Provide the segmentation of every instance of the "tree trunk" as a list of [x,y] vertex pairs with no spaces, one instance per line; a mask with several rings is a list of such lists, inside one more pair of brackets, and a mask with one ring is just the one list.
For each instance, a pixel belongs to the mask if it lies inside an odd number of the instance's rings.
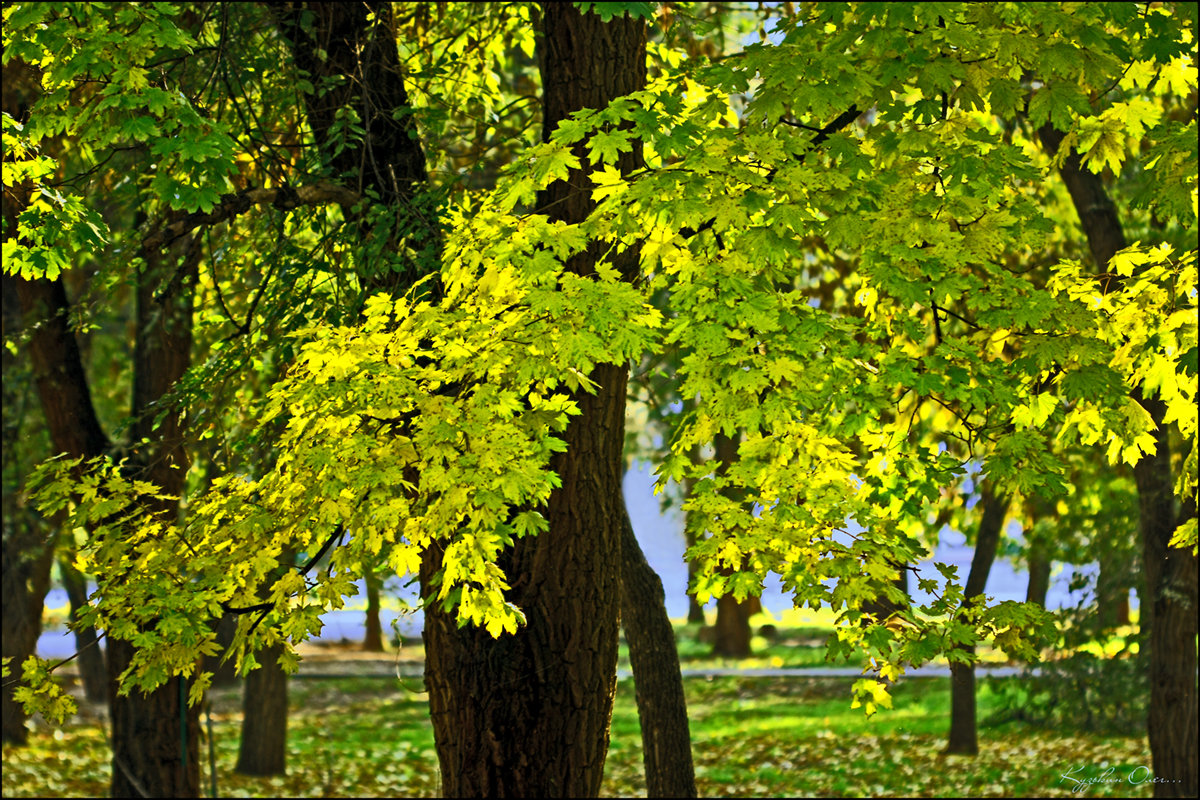
[[134,646],[128,641],[112,639],[108,641],[107,660],[109,667],[109,698],[113,753],[111,796],[115,798],[164,797],[195,797],[199,795],[199,733],[198,712],[186,707],[187,685],[185,680],[177,677],[169,679],[164,685],[146,695],[135,690],[125,697],[119,696],[117,677],[130,665],[134,652]]
[[1129,624],[1129,595],[1130,583],[1128,573],[1127,559],[1123,559],[1119,553],[1108,553],[1101,556],[1099,563],[1099,574],[1097,578],[1096,593],[1098,620],[1102,630]]
[[[619,506],[627,366],[606,364],[596,367],[589,377],[599,385],[596,395],[576,394],[580,412],[562,436],[568,448],[551,462],[562,482],[545,509],[549,530],[535,537],[519,540],[501,561],[512,586],[511,599],[525,612],[527,623],[515,635],[495,639],[473,627],[458,629],[455,619],[431,603],[425,612],[426,680],[445,796],[596,796],[601,785],[614,692],[618,626],[620,543],[624,521]],[[541,64],[544,92],[544,139],[572,110],[603,107],[612,99],[644,87],[646,29],[642,22],[622,16],[604,24],[596,14],[582,14],[570,4],[545,4]],[[555,219],[578,223],[593,209],[587,174],[587,152],[581,143],[575,148],[584,166],[543,193],[538,202]],[[602,249],[595,245],[568,261],[568,270],[581,275],[593,274]],[[430,581],[440,566],[440,554],[430,549],[421,563],[422,590],[427,599],[436,589]],[[618,167],[627,173],[641,164],[640,147],[623,157]],[[630,280],[636,268],[636,256],[616,259],[617,270]]]
[[[903,608],[903,603],[895,601],[883,594],[870,601],[863,604],[862,611],[873,614],[877,620],[882,621]],[[892,582],[893,586],[907,597],[909,592],[908,565],[897,565],[898,575]]]
[[[135,454],[140,478],[151,482],[169,497],[181,497],[188,463],[178,411],[170,408],[155,426],[155,416],[162,412],[160,401],[189,368],[192,339],[192,287],[200,254],[197,239],[187,235],[166,253],[144,252],[145,266],[138,278],[136,298],[137,332],[134,349],[134,374],[132,403],[132,441],[149,443]],[[119,676],[128,666],[135,650],[129,642],[113,640],[108,643],[109,692],[113,748],[113,797],[191,797],[199,794],[199,708],[186,706],[187,680],[176,676],[151,693],[120,695],[117,690]],[[144,502],[146,512],[169,520],[179,513],[177,500],[152,500]]]
[[[1148,716],[1148,732],[1152,755],[1156,797],[1196,797],[1200,789],[1198,785],[1197,640],[1197,558],[1188,549],[1168,547],[1169,540],[1176,526],[1167,430],[1164,424],[1165,406],[1159,399],[1138,398],[1157,424],[1157,453],[1145,456],[1133,467],[1139,492],[1140,524],[1143,535],[1143,560],[1150,601],[1142,610],[1142,628],[1149,631],[1150,706]],[[1193,506],[1181,516],[1196,512]]]
[[383,641],[380,617],[380,595],[382,580],[373,569],[365,568],[364,575],[366,590],[367,603],[365,625],[365,634],[362,649],[368,652],[383,652]]
[[243,720],[238,760],[235,770],[241,774],[255,776],[285,775],[286,769],[286,746],[288,715],[288,675],[277,663],[283,651],[282,645],[273,645],[262,650],[257,657],[261,667],[247,674],[243,698]]
[[[21,459],[25,417],[25,387],[31,386],[31,376],[25,364],[19,363],[16,355],[5,348],[2,353],[3,365],[3,472],[5,479],[3,491],[2,580],[0,586],[4,612],[0,624],[2,655],[12,659],[12,674],[20,676],[22,663],[34,653],[41,630],[44,597],[49,585],[55,543],[50,528],[37,525],[36,519],[19,500],[20,485],[8,480],[28,473],[29,463]],[[23,745],[27,742],[26,717],[22,706],[14,699],[15,683],[5,679],[0,702],[2,738],[5,745]],[[23,326],[21,309],[17,297],[14,277],[6,274],[3,278],[3,324],[5,340],[16,340]],[[5,230],[15,231],[16,203],[6,196],[5,209]]]
[[[756,611],[751,601],[758,598],[748,598],[739,602],[731,593],[718,598],[715,625],[713,631],[713,656],[732,658],[745,658],[752,656],[750,616]],[[739,438],[729,437],[718,433],[714,442],[719,473],[723,474],[737,459],[737,454]]]
[[[312,2],[273,5],[280,30],[289,43],[295,65],[309,74],[312,85],[329,89],[304,97],[306,118],[315,135],[318,149],[336,178],[345,180],[350,188],[374,191],[382,205],[401,208],[399,224],[386,237],[391,251],[404,252],[396,243],[403,239],[419,257],[398,271],[379,268],[368,256],[360,255],[355,264],[364,289],[401,294],[430,272],[436,272],[440,255],[439,231],[433,221],[437,211],[421,195],[428,179],[425,158],[404,85],[405,70],[399,59],[390,4],[377,2],[338,3]],[[337,113],[346,107],[357,113],[365,133],[361,140],[343,141],[345,133],[338,124]],[[306,13],[313,17],[307,32],[301,22]],[[369,22],[368,14],[374,14],[375,22]],[[350,219],[351,209],[342,208]]]
[[[1158,398],[1146,398],[1138,390],[1131,394],[1149,414],[1156,427],[1156,453],[1143,456],[1133,468],[1139,496],[1139,522],[1147,597],[1141,605],[1141,629],[1149,632],[1150,705],[1147,730],[1152,753],[1156,797],[1193,797],[1200,793],[1200,766],[1197,753],[1199,717],[1197,705],[1197,613],[1198,583],[1197,558],[1189,550],[1169,547],[1169,540],[1180,521],[1176,516],[1164,404]],[[1112,256],[1127,245],[1117,212],[1100,176],[1082,168],[1079,153],[1072,151],[1059,170],[1078,215],[1098,271],[1105,271]],[[1056,154],[1065,135],[1046,123],[1038,132],[1045,151]]]
[[1045,608],[1052,567],[1052,562],[1048,556],[1046,548],[1042,544],[1035,543],[1030,546],[1027,560],[1029,575],[1029,582],[1027,588],[1026,602],[1035,603]]
[[[12,675],[21,675],[21,665],[28,656],[34,654],[40,633],[44,598],[49,586],[50,569],[54,554],[54,538],[38,528],[25,514],[13,519],[5,518],[3,542],[3,581],[2,650],[3,656],[12,658]],[[2,697],[2,738],[5,745],[23,745],[27,742],[26,715],[23,708],[13,697],[16,684],[5,679]]]
[[[89,701],[99,703],[107,699],[107,669],[104,655],[96,629],[90,626],[75,631],[75,642],[81,681],[86,697]],[[62,557],[58,562],[63,585],[69,599],[71,620],[75,621],[88,602],[87,582],[86,577],[73,567],[68,557]]]
[[[687,558],[688,577],[687,592],[689,607],[687,621],[691,623],[699,623],[704,626],[707,621],[703,607],[696,598],[693,592],[697,571],[697,567],[693,559]],[[689,549],[696,544],[696,533],[692,526],[687,525],[685,520],[684,530],[686,547]],[[684,486],[684,498],[690,496],[695,479],[690,477],[685,479]],[[701,459],[699,445],[693,447],[690,454],[693,463],[699,463]]]
[[[993,494],[991,487],[985,484],[981,490],[982,513],[979,524],[975,549],[964,593],[965,602],[969,602],[983,594],[998,547],[1009,505],[1009,496]],[[946,754],[974,755],[978,753],[974,664],[953,663],[951,667],[951,723]],[[964,645],[958,649],[970,654],[974,653],[974,646]]]
[[[11,298],[15,295],[20,309],[20,324],[30,330],[29,345],[30,364],[54,453],[67,453],[70,457],[101,455],[109,442],[94,413],[77,342],[67,320],[68,302],[62,280],[32,280],[4,275],[6,317],[11,317]],[[34,652],[40,634],[42,609],[54,556],[52,540],[32,526],[21,527],[21,515],[10,519],[6,512],[3,545],[3,656],[12,657],[16,675],[23,660]],[[27,98],[11,88],[14,81],[25,78],[29,68],[18,61],[5,69],[4,111],[20,121],[25,120]],[[25,742],[25,713],[12,699],[12,685],[3,690],[3,739],[17,743]],[[5,187],[4,228],[8,236],[15,236],[19,214],[28,203],[29,185]],[[23,87],[36,92],[37,84]]]
[[220,650],[214,655],[204,657],[203,669],[213,673],[211,685],[215,687],[221,686],[225,687],[234,686],[241,680],[236,671],[236,662],[233,658],[225,659],[224,657],[228,649],[232,644],[237,628],[237,614],[225,613],[216,623],[216,640]]
[[665,608],[665,594],[659,577],[645,559],[624,506],[622,497],[623,526],[621,544],[621,599],[622,621],[628,643],[643,743],[643,759],[648,797],[697,797],[685,697],[674,633]]

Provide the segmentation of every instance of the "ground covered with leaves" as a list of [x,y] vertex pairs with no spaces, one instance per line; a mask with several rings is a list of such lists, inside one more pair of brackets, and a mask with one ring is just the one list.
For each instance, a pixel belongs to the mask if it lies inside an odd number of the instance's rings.
[[[1148,779],[1149,751],[1145,738],[1115,738],[1036,729],[1016,723],[981,727],[979,757],[941,756],[948,722],[949,691],[946,679],[911,679],[895,686],[895,708],[868,719],[850,707],[849,680],[732,677],[686,681],[698,784],[702,796],[1151,796]],[[212,723],[217,795],[238,797],[439,796],[438,773],[425,695],[419,678],[360,677],[340,679],[295,679],[292,683],[287,777],[251,778],[234,774],[238,742],[240,689],[219,689],[212,693]],[[85,709],[64,729],[38,728],[28,748],[3,751],[3,795],[7,797],[57,796],[70,797],[104,796],[109,782],[108,747],[102,720]],[[603,795],[645,796],[632,680],[620,681]],[[202,743],[205,795],[212,789],[207,737]],[[986,685],[980,688],[981,717],[986,717],[995,697]]]

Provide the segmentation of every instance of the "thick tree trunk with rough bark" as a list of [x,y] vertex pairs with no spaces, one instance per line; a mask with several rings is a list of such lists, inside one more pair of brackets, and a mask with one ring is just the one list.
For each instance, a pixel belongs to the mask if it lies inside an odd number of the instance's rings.
[[[1008,494],[994,495],[990,487],[985,485],[982,491],[982,510],[972,562],[964,592],[964,598],[968,602],[983,594],[997,551],[1009,505]],[[951,723],[946,754],[976,755],[978,752],[974,664],[956,664],[951,665]],[[972,646],[962,646],[961,650],[968,653],[975,652]]]
[[[296,66],[308,73],[314,87],[333,85],[326,91],[304,97],[306,118],[316,137],[318,149],[338,180],[357,192],[372,190],[384,205],[397,209],[397,217],[387,239],[391,248],[402,251],[397,244],[403,240],[418,256],[399,271],[381,270],[361,255],[356,264],[365,289],[400,294],[436,268],[441,248],[434,207],[423,200],[428,178],[424,152],[413,120],[396,42],[390,3],[375,2],[291,2],[272,5],[280,30],[289,42]],[[353,108],[365,133],[360,141],[345,141],[336,120],[339,109]],[[306,31],[301,22],[305,13],[311,14],[312,24]]]
[[[1139,518],[1146,592],[1140,607],[1142,630],[1150,632],[1145,645],[1149,650],[1150,705],[1148,717],[1148,732],[1152,755],[1156,797],[1193,797],[1200,793],[1200,759],[1198,753],[1200,718],[1197,705],[1198,561],[1190,551],[1167,546],[1176,527],[1194,508],[1177,517],[1164,405],[1158,398],[1146,398],[1137,390],[1131,395],[1149,414],[1156,427],[1156,453],[1143,456],[1133,468],[1139,496]],[[1105,271],[1112,256],[1127,245],[1118,214],[1101,177],[1083,168],[1078,152],[1071,152],[1059,170],[1078,215],[1098,271]],[[1046,152],[1056,154],[1065,136],[1048,124],[1037,131]]]
[[643,759],[648,797],[697,797],[685,696],[674,632],[665,608],[665,595],[660,578],[646,560],[637,539],[621,498],[623,525],[621,545],[621,613],[633,671],[643,746]]
[[[1143,537],[1143,561],[1150,602],[1142,607],[1142,629],[1149,631],[1150,706],[1148,716],[1148,732],[1152,755],[1156,797],[1195,797],[1200,790],[1198,782],[1197,635],[1197,559],[1189,550],[1167,546],[1177,524],[1175,512],[1164,404],[1156,398],[1137,397],[1158,426],[1156,454],[1144,456],[1133,469],[1139,492],[1140,521]],[[1189,507],[1181,517],[1196,510]]]
[[[598,365],[589,376],[599,387],[595,395],[577,394],[580,411],[563,435],[568,448],[551,462],[562,482],[545,509],[549,530],[533,538],[520,540],[502,561],[513,588],[509,596],[525,612],[527,623],[516,634],[495,639],[477,628],[458,628],[454,618],[431,605],[425,613],[426,677],[445,796],[595,796],[599,791],[607,749],[615,679],[618,622],[620,546],[623,518],[620,505],[626,366]],[[575,109],[604,107],[611,99],[644,87],[646,29],[642,22],[622,16],[604,24],[596,14],[582,14],[570,4],[545,4],[541,64],[544,92],[544,137]],[[592,210],[586,167],[544,192],[539,204],[555,219],[579,222]],[[575,274],[592,275],[602,250],[594,245],[566,265]],[[430,551],[422,563],[422,588],[427,597],[436,589],[430,582],[440,565],[440,554]],[[619,166],[625,173],[641,165],[640,151],[626,154]],[[637,263],[624,258],[615,265],[624,277],[631,279]],[[587,165],[583,143],[576,150]]]

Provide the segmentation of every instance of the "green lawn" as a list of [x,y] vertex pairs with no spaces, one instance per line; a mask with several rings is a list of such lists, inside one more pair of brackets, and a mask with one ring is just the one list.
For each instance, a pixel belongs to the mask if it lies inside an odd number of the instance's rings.
[[[980,728],[982,754],[976,758],[942,756],[949,701],[947,679],[911,679],[895,687],[895,708],[868,719],[849,707],[849,681],[825,679],[718,678],[686,681],[699,788],[703,796],[1071,796],[1075,779],[1109,780],[1086,788],[1086,796],[1150,796],[1145,785],[1130,785],[1126,776],[1150,760],[1145,740],[1097,737],[1038,730],[1013,724]],[[213,692],[213,725],[219,789],[221,796],[438,796],[437,767],[424,693],[418,680],[362,679],[293,680],[289,742],[289,776],[276,779],[252,779],[233,775],[238,733],[238,689]],[[108,753],[102,729],[94,722],[78,721],[62,731],[39,728],[29,748],[4,751],[3,796],[103,796],[108,782]],[[604,795],[644,796],[639,732],[631,680],[619,684]],[[984,683],[979,692],[981,718],[985,718],[995,699]],[[204,741],[205,793],[208,789],[207,745]]]

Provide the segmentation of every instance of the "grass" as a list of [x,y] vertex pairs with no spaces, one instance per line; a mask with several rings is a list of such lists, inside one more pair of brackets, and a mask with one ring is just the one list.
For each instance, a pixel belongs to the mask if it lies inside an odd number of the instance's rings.
[[[1073,796],[1151,796],[1145,779],[1150,753],[1144,737],[1122,738],[1037,729],[1014,721],[995,726],[986,722],[1000,701],[992,680],[978,684],[980,756],[943,756],[950,702],[948,679],[906,679],[893,688],[895,707],[868,718],[850,706],[850,679],[721,677],[685,679],[698,788],[702,796]],[[291,681],[287,777],[250,778],[234,774],[240,723],[240,689],[217,689],[209,693],[219,795],[247,797],[363,796],[438,797],[438,766],[422,681],[358,677]],[[3,750],[3,795],[83,797],[105,795],[109,780],[109,751],[101,721],[84,713],[62,729],[38,726],[28,748]],[[775,635],[755,638],[756,657],[744,660],[713,659],[710,646],[697,641],[699,625],[678,625],[677,634],[682,666],[798,667],[825,666],[824,643],[833,622],[817,612],[798,610],[780,616],[755,618],[755,627],[769,623],[777,628]],[[631,679],[618,682],[603,796],[645,796],[640,731]],[[205,795],[210,791],[207,737],[201,744]],[[410,658],[420,651],[406,641],[405,652]],[[628,667],[627,651],[622,643],[622,665]]]
[[[686,680],[698,785],[702,796],[1068,796],[1080,778],[1120,780],[1087,787],[1088,796],[1150,796],[1146,784],[1131,785],[1126,778],[1150,760],[1144,738],[1110,738],[1037,730],[1014,723],[980,729],[981,754],[974,758],[941,755],[948,720],[949,692],[947,679],[910,679],[894,687],[895,709],[868,718],[849,706],[849,681],[834,679],[728,677]],[[292,681],[287,777],[249,778],[233,774],[237,754],[239,689],[220,689],[212,692],[214,740],[220,795],[245,797],[362,796],[436,797],[439,793],[436,756],[424,692],[417,681],[352,678]],[[103,796],[109,781],[108,749],[98,721],[78,718],[63,730],[37,729],[28,748],[4,751],[3,796]],[[603,794],[607,796],[644,796],[640,735],[631,680],[619,682]],[[979,689],[980,718],[985,719],[996,701],[987,683]],[[203,749],[205,794],[209,790],[206,740]]]

